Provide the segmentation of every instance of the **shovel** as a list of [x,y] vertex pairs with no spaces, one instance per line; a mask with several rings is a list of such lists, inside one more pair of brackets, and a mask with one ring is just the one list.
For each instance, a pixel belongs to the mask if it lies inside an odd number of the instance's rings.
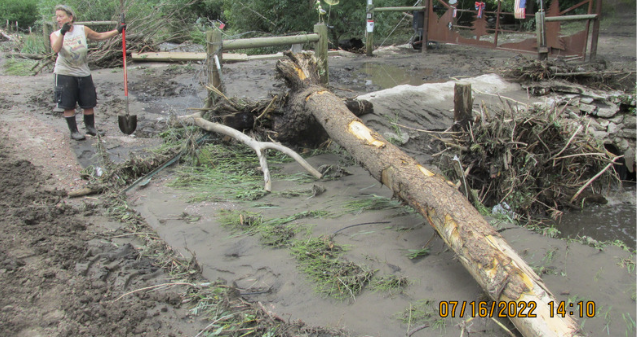
[[[118,122],[120,130],[125,134],[129,135],[133,133],[136,129],[137,123],[137,115],[130,115],[129,112],[128,89],[127,77],[126,54],[126,45],[125,41],[126,29],[122,29],[123,58],[124,82],[124,92],[126,104],[126,115],[118,115]],[[122,12],[121,17],[121,22],[124,23],[124,15]]]

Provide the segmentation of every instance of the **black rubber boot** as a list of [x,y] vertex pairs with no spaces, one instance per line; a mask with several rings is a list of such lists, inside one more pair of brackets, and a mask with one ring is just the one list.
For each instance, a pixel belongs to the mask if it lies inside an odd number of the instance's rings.
[[[85,127],[88,134],[92,136],[97,136],[98,132],[95,127],[95,123],[94,114],[87,115],[85,114],[83,115]],[[100,137],[104,135],[104,132],[99,132]]]
[[75,116],[70,116],[72,117],[65,117],[67,123],[70,131],[71,133],[71,138],[77,141],[84,140],[85,136],[78,132]]

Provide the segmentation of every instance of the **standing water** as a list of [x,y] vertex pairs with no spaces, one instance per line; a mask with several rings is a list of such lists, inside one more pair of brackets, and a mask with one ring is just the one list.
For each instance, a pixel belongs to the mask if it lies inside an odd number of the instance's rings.
[[368,85],[374,85],[384,89],[391,88],[400,85],[407,84],[416,86],[425,83],[424,77],[432,74],[433,70],[428,68],[422,69],[408,69],[395,66],[375,63],[366,63],[363,68],[363,72],[368,76]]
[[636,218],[637,209],[635,203],[635,186],[630,186],[621,198],[626,200],[610,200],[609,204],[603,205],[585,205],[582,210],[571,211],[563,215],[560,222],[554,226],[561,231],[560,237],[567,238],[576,238],[586,236],[598,241],[612,241],[619,240],[624,242],[630,248],[635,250],[636,244],[637,221]]

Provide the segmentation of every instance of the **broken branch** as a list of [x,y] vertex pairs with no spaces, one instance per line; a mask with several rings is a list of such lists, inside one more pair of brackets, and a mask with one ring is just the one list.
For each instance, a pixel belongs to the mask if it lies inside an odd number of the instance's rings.
[[267,158],[264,155],[265,150],[270,149],[278,150],[291,157],[296,161],[311,174],[319,180],[323,175],[315,169],[297,153],[291,149],[280,144],[269,142],[261,142],[249,137],[241,132],[225,125],[208,121],[203,118],[201,112],[194,114],[180,117],[179,120],[184,121],[189,121],[207,131],[219,133],[233,138],[252,148],[257,154],[264,176],[265,185],[264,189],[269,192],[271,191],[271,184],[270,175],[267,162]]

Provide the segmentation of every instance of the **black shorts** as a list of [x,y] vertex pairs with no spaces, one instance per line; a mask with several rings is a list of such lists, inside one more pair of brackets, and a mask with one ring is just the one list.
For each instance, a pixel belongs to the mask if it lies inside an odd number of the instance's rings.
[[82,109],[87,109],[94,108],[97,103],[97,99],[96,90],[91,75],[84,77],[78,77],[55,74],[55,99],[58,107],[67,110],[75,109],[77,102]]

